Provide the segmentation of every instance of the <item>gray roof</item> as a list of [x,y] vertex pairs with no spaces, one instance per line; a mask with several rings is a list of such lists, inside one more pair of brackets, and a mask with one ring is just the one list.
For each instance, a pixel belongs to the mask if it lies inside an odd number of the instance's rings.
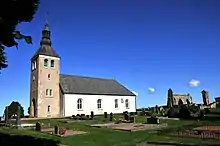
[[59,56],[50,45],[44,45],[40,46],[40,47],[34,55],[34,57],[38,55],[44,55],[54,57],[56,57],[61,58]]
[[111,79],[96,78],[90,77],[77,76],[73,75],[68,75],[60,74],[60,85],[62,90],[64,94],[84,94],[103,95],[110,95],[129,96],[135,96],[132,92],[122,85],[115,80]]

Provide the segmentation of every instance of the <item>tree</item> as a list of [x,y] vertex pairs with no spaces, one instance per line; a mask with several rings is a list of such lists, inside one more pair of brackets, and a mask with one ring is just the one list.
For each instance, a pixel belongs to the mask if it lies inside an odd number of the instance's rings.
[[[13,102],[8,106],[8,118],[15,117],[17,115],[18,111],[18,107],[20,107],[20,117],[24,117],[24,110],[20,103],[15,101],[11,101]],[[6,108],[5,111],[4,113],[6,113]]]
[[28,114],[30,115],[31,114],[30,111],[30,107],[28,107]]
[[39,4],[39,0],[1,0],[0,3],[0,52],[0,70],[7,67],[8,66],[7,61],[7,57],[5,53],[5,47],[11,47],[15,46],[18,47],[18,43],[15,41],[24,39],[27,44],[32,44],[32,41],[31,36],[28,36],[21,34],[21,32],[16,29],[17,25],[23,22],[31,22],[34,17],[35,14],[38,9]]

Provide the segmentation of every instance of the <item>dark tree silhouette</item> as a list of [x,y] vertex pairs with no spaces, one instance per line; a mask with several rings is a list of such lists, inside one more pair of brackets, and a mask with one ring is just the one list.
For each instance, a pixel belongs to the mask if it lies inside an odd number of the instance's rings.
[[[8,106],[8,118],[15,117],[13,116],[17,115],[18,108],[20,105],[20,117],[24,117],[24,110],[20,103],[15,101],[11,101],[13,102]],[[3,113],[6,113],[6,109],[5,112]]]
[[5,52],[5,47],[12,47],[14,46],[18,47],[18,43],[15,41],[24,39],[27,44],[32,44],[32,41],[31,36],[27,36],[23,35],[20,31],[16,30],[16,26],[21,23],[24,22],[31,22],[34,17],[34,15],[38,9],[39,1],[40,0],[1,0],[0,3],[0,70],[7,67],[8,66],[7,62],[7,58]]
[[30,107],[28,107],[28,113],[30,116]]

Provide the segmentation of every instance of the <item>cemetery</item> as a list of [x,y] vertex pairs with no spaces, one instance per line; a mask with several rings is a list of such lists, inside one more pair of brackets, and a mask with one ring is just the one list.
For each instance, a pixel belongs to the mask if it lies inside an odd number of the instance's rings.
[[[179,145],[179,143],[190,145],[217,145],[220,141],[220,108],[202,108],[192,103],[190,104],[172,105],[171,107],[163,108],[157,106],[154,108],[137,110],[137,112],[128,112],[126,111],[121,114],[116,114],[104,112],[104,115],[94,115],[94,111],[91,111],[90,115],[80,114],[70,116],[72,117],[58,118],[46,118],[42,119],[38,118],[30,118],[24,117],[21,113],[21,107],[18,103],[14,104],[12,101],[13,106],[6,106],[5,110],[4,119],[2,120],[0,125],[1,143],[7,143],[4,145],[8,145],[14,141],[9,138],[18,139],[22,145],[43,145],[58,145],[62,144],[67,145],[89,145],[99,146],[107,145],[105,146],[120,145],[135,145],[146,146],[151,144],[158,145],[166,144],[171,145]],[[11,107],[14,107],[13,111]]]

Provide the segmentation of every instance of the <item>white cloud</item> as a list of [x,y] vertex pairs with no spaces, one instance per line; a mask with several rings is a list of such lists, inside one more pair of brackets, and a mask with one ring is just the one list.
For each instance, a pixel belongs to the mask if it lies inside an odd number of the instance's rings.
[[149,87],[148,90],[149,93],[154,93],[155,91],[155,89],[151,87]]
[[195,79],[192,79],[189,83],[190,87],[196,87],[200,85],[200,81]]
[[138,93],[134,91],[131,92],[136,95],[137,97],[138,95]]

